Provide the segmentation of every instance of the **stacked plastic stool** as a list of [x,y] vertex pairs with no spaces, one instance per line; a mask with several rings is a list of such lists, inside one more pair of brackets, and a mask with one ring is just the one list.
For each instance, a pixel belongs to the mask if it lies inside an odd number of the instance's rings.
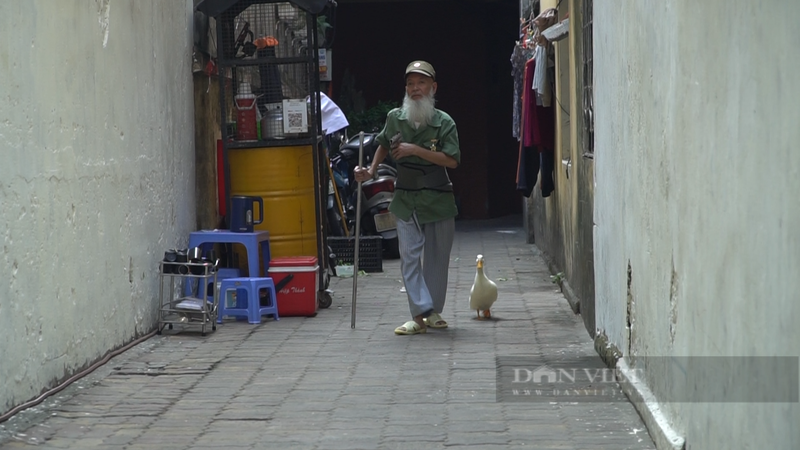
[[[246,317],[251,324],[259,324],[263,315],[272,314],[275,320],[279,320],[276,291],[272,277],[239,277],[237,278],[229,278],[222,280],[219,292],[220,297],[219,306],[219,313],[216,321],[221,324],[223,316]],[[263,289],[267,289],[269,305],[261,305],[259,292]],[[228,305],[228,291],[236,291],[236,305]],[[242,299],[242,292],[247,296]]]
[[[221,287],[221,281],[228,278],[235,278],[243,276],[241,270],[237,268],[219,268],[217,271],[217,285]],[[202,292],[199,287],[190,282],[186,282],[184,288],[185,296],[195,296],[198,298],[202,298]],[[206,281],[207,298],[209,302],[213,302],[216,294],[216,290],[212,279]],[[199,280],[198,282],[194,284],[200,284]]]

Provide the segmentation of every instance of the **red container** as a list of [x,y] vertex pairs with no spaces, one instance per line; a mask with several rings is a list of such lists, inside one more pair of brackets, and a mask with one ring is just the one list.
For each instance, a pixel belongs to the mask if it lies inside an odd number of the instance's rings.
[[236,115],[237,130],[236,131],[236,139],[242,141],[258,140],[257,128],[256,97],[251,91],[249,83],[240,83],[239,92],[234,98],[234,102],[237,110]]
[[280,316],[315,316],[318,310],[317,293],[319,289],[319,283],[317,258],[309,256],[295,256],[291,257],[281,257],[270,260],[268,273],[277,287],[287,277],[293,277],[277,291],[278,312]]
[[257,127],[256,122],[255,99],[236,99],[237,113],[237,127],[236,140],[243,141],[257,140]]

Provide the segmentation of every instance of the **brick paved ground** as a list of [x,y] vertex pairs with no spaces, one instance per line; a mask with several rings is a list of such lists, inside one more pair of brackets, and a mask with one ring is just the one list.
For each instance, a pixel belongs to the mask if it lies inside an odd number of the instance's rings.
[[[360,277],[356,329],[350,329],[352,279],[334,279],[330,285],[335,291],[333,305],[313,318],[286,317],[277,322],[267,319],[260,325],[227,322],[206,337],[190,332],[155,337],[110,361],[107,365],[44,402],[0,425],[0,446],[4,449],[34,448],[159,450],[176,449],[460,449],[532,448],[537,449],[654,449],[653,443],[631,404],[624,402],[603,403],[497,402],[495,386],[495,357],[509,355],[595,356],[590,337],[553,283],[536,247],[526,244],[517,218],[482,222],[459,222],[452,256],[448,307],[443,315],[452,327],[415,336],[394,336],[393,329],[407,320],[408,309],[399,278],[399,261],[384,261],[384,272]],[[488,275],[498,283],[500,295],[491,321],[475,321],[467,303],[478,253],[485,255]]]

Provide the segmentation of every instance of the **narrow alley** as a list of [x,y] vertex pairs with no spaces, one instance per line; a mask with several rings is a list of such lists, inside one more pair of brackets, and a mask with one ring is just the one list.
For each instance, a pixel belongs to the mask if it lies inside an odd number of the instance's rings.
[[[476,449],[517,448],[548,449],[654,449],[653,442],[632,405],[626,401],[601,402],[578,399],[570,403],[542,401],[498,401],[496,389],[496,357],[558,356],[585,358],[603,367],[579,316],[573,314],[534,245],[526,244],[520,216],[489,221],[459,222],[451,260],[448,305],[443,315],[451,327],[414,336],[395,336],[393,329],[408,319],[407,303],[401,289],[398,260],[384,260],[384,272],[359,276],[356,329],[350,329],[352,278],[333,279],[333,305],[312,318],[284,317],[279,322],[265,317],[260,325],[228,321],[204,338],[194,331],[154,337],[133,348],[38,406],[17,415],[0,426],[1,449],[44,448],[97,449],[332,449]],[[499,285],[499,295],[491,320],[477,321],[468,305],[477,254],[485,255],[487,275]]]

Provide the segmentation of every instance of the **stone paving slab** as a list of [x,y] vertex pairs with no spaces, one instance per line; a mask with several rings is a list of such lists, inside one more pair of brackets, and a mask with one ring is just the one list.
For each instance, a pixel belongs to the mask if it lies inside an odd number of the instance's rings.
[[[357,328],[350,328],[353,279],[332,279],[333,304],[315,317],[283,317],[280,321],[266,320],[259,325],[227,321],[205,337],[176,327],[172,334],[151,338],[34,408],[24,411],[0,426],[0,448],[109,449],[147,450],[152,449],[486,449],[509,448],[556,449],[655,449],[638,415],[628,402],[600,403],[497,402],[495,356],[596,356],[589,336],[551,280],[547,267],[534,246],[525,243],[520,217],[490,221],[459,222],[452,254],[447,308],[443,315],[451,327],[415,336],[394,336],[393,329],[408,319],[408,309],[399,276],[399,260],[384,260],[384,272],[358,276]],[[475,256],[484,254],[487,274],[499,285],[499,296],[491,320],[477,321],[467,303],[475,272]]]

